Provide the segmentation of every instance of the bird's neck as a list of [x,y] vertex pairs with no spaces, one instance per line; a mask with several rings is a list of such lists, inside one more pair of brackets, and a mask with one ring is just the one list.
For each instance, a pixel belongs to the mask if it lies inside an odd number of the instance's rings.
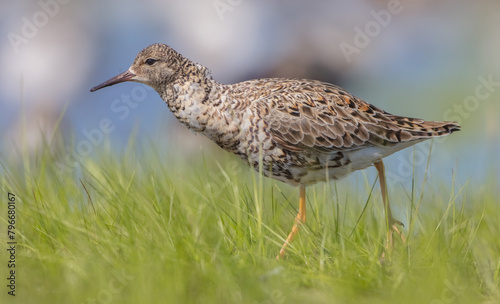
[[176,80],[166,86],[164,91],[159,93],[178,120],[189,128],[195,131],[203,134],[225,149],[232,151],[236,149],[239,133],[239,115],[233,111],[231,98],[227,98],[227,86],[217,82],[212,77],[208,69],[198,64],[188,61],[187,60],[183,69],[183,74],[176,78]]
[[190,61],[186,59],[182,62],[182,66],[180,70],[182,74],[178,75],[174,81],[165,85],[159,93],[177,119],[191,129],[202,132],[203,126],[199,120],[199,116],[205,112],[207,107],[207,102],[211,91],[216,83],[212,78],[208,69],[205,67]]

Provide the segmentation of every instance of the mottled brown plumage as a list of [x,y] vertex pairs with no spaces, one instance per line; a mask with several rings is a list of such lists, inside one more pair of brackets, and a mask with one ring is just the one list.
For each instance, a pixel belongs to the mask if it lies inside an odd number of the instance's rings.
[[394,224],[400,223],[392,217],[384,187],[382,158],[428,138],[447,135],[461,128],[458,124],[451,122],[437,122],[399,116],[391,114],[355,97],[340,87],[328,83],[312,80],[271,78],[252,80],[227,85],[216,82],[205,67],[191,61],[164,44],[153,44],[140,52],[129,70],[95,87],[91,91],[125,81],[135,81],[149,85],[157,91],[178,120],[194,131],[202,133],[224,149],[238,155],[251,166],[258,170],[262,161],[262,170],[265,175],[301,188],[300,211],[292,231],[280,253],[282,255],[286,246],[293,238],[300,224],[305,221],[305,186],[329,179],[337,179],[349,173],[375,164],[381,179],[383,200],[387,207],[388,225],[399,232]]

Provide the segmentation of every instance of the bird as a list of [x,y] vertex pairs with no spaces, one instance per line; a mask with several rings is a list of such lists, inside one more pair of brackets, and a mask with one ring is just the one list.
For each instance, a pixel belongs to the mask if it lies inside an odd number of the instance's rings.
[[140,51],[128,70],[92,88],[91,92],[120,83],[129,81],[141,83],[152,87],[160,96],[177,119],[188,128],[209,138],[223,149],[237,155],[251,167],[265,176],[299,188],[299,209],[292,228],[276,258],[282,258],[302,225],[306,223],[306,187],[316,183],[339,179],[355,171],[364,169],[373,165],[377,170],[385,216],[386,231],[385,248],[392,247],[393,233],[398,234],[404,243],[405,238],[400,228],[404,223],[394,218],[389,201],[383,159],[396,152],[428,139],[448,135],[461,129],[459,123],[446,121],[426,121],[422,119],[393,115],[355,96],[338,86],[317,80],[286,78],[266,78],[249,80],[233,84],[223,84],[214,80],[208,68],[189,59],[165,44],[155,43]]

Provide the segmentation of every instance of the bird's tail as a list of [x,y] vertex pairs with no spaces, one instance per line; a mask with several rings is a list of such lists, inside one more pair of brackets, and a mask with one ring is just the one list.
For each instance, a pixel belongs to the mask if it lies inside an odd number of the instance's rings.
[[454,122],[444,121],[426,121],[421,119],[411,118],[399,116],[392,116],[391,119],[400,129],[409,132],[412,138],[409,140],[425,139],[435,137],[439,137],[448,135],[456,131],[460,131],[461,127],[458,123]]

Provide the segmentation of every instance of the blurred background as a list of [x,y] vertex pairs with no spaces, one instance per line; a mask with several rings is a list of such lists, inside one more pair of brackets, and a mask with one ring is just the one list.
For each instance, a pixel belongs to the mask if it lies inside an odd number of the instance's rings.
[[[208,67],[219,82],[228,83],[263,77],[289,77],[317,79],[342,86],[355,95],[391,113],[434,120],[456,120],[462,125],[462,131],[433,144],[431,174],[451,180],[453,173],[460,182],[470,180],[475,186],[490,180],[499,181],[500,157],[500,2],[496,0],[469,1],[465,0],[428,1],[424,0],[276,1],[258,0],[114,1],[42,0],[38,1],[3,1],[0,5],[0,112],[0,158],[16,156],[24,149],[34,156],[47,144],[52,145],[61,138],[53,135],[56,129],[62,131],[65,154],[61,154],[62,162],[70,163],[78,157],[90,157],[105,141],[109,141],[117,152],[126,148],[131,134],[136,134],[139,141],[152,141],[167,149],[175,149],[198,157],[202,146],[204,151],[219,150],[201,136],[195,136],[178,123],[157,94],[141,84],[129,83],[115,86],[93,93],[88,92],[91,87],[127,69],[139,51],[151,43],[164,42],[187,57]],[[387,163],[390,183],[411,180],[413,165],[424,172],[430,144],[422,144],[391,156]]]

